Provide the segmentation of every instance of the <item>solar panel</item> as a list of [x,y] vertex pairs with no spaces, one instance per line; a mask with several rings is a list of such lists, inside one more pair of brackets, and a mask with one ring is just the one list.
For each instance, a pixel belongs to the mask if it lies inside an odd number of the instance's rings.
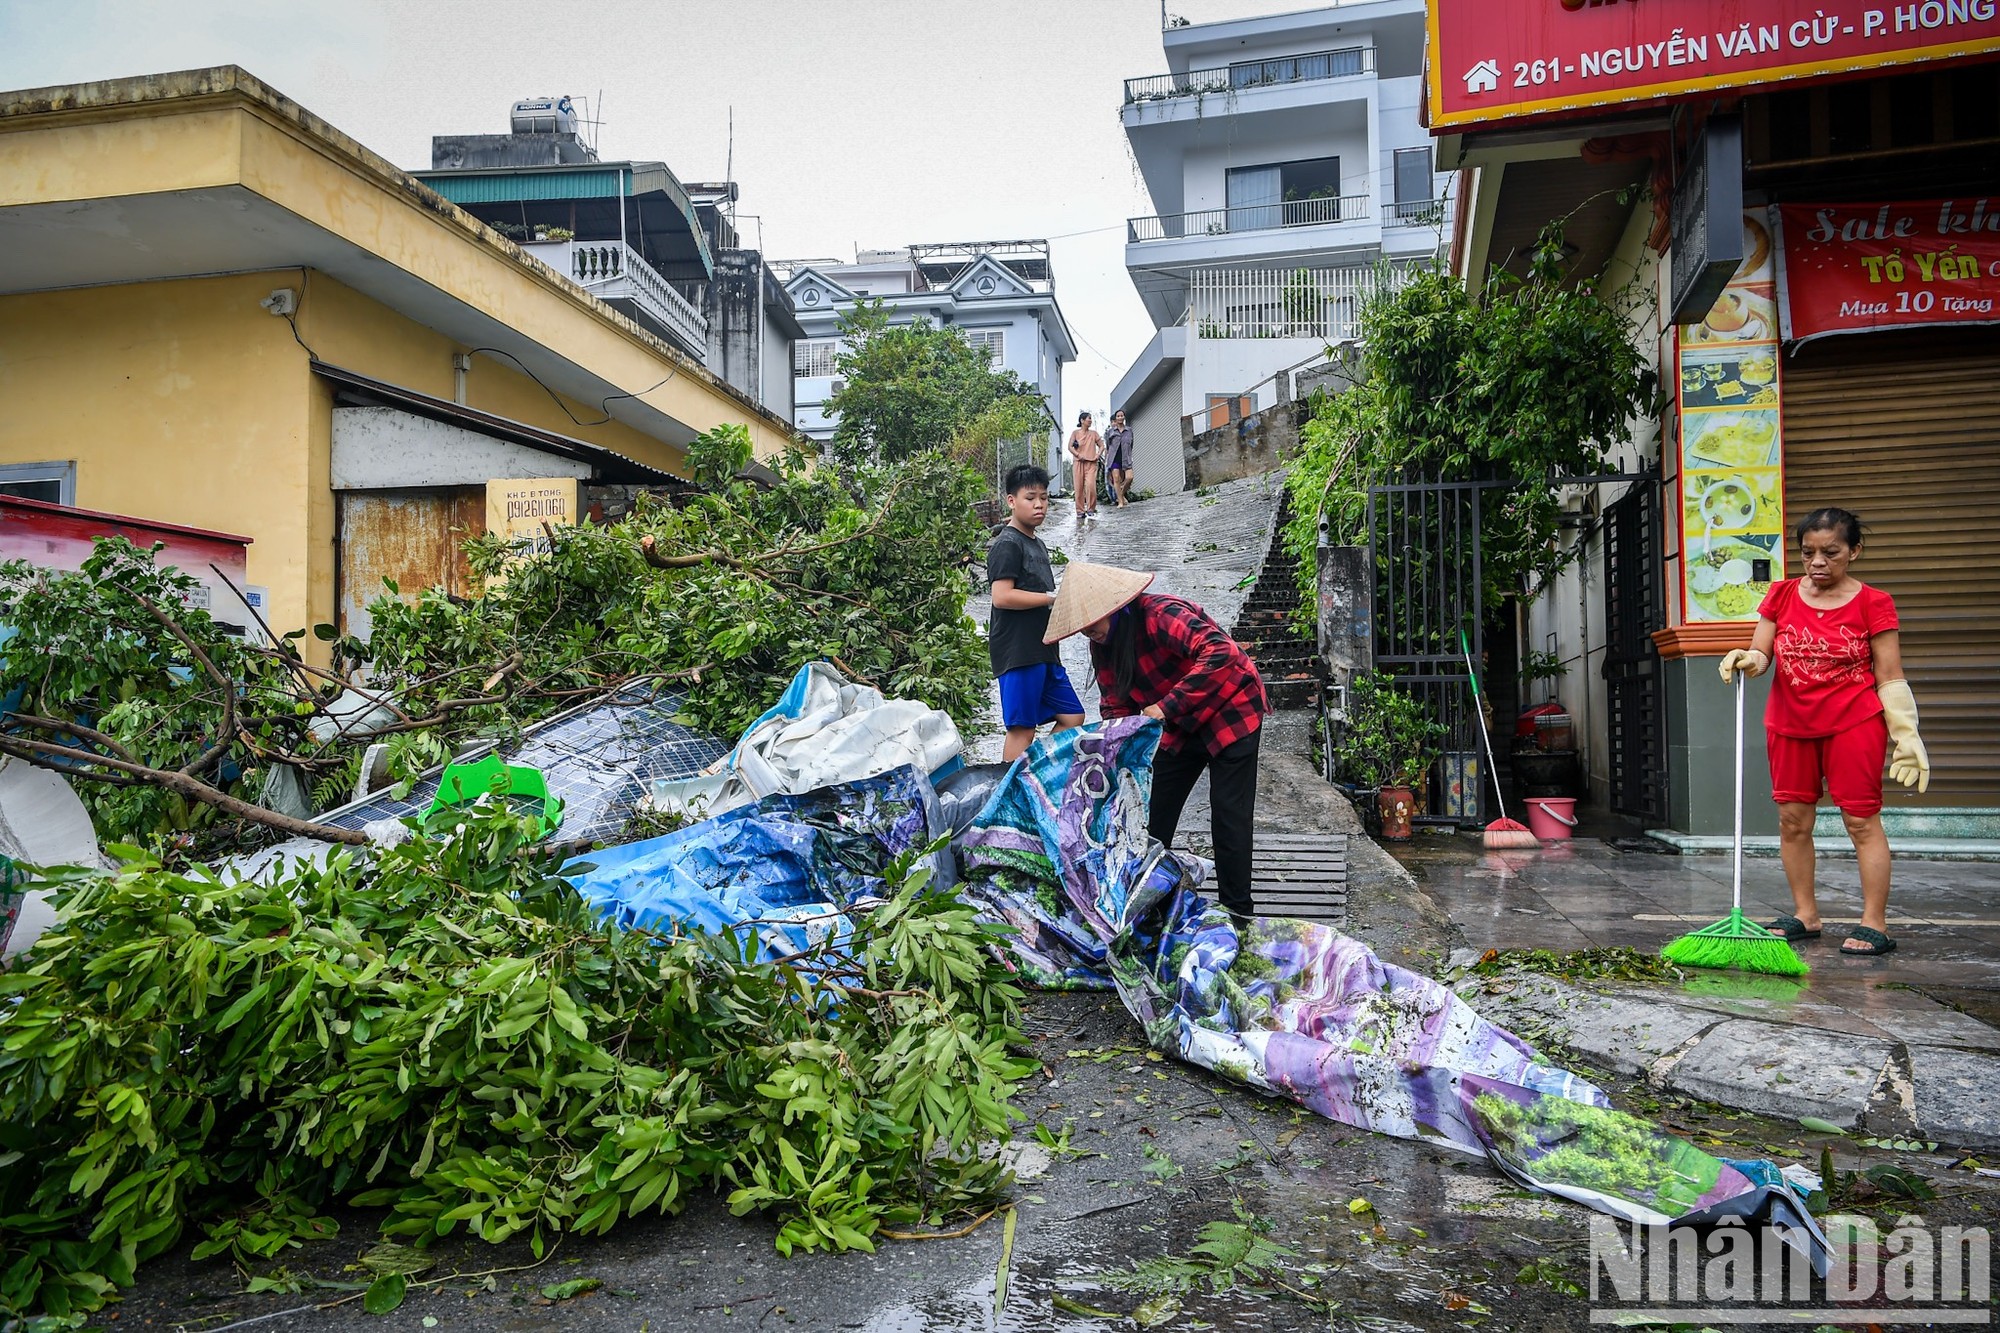
[[[565,839],[599,838],[620,832],[655,780],[676,780],[701,774],[729,752],[731,743],[692,731],[674,719],[686,696],[639,681],[596,703],[583,705],[527,728],[518,747],[506,754],[507,761],[541,769],[551,793],[563,801],[563,820],[554,836]],[[382,792],[321,816],[320,822],[354,830],[377,820],[419,816],[428,809],[438,790],[441,771],[427,774],[401,799]]]

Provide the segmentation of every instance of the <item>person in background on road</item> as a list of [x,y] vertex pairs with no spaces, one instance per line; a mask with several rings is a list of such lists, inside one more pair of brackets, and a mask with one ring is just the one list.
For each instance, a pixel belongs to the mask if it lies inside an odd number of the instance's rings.
[[1092,414],[1083,411],[1078,418],[1077,427],[1068,438],[1066,447],[1072,462],[1077,523],[1095,519],[1097,503],[1098,470],[1103,448],[1102,439],[1092,428]]
[[1101,694],[1100,709],[1103,718],[1143,715],[1161,721],[1164,730],[1155,763],[1148,832],[1164,845],[1171,846],[1189,796],[1203,770],[1210,772],[1213,840],[1219,900],[1240,925],[1255,912],[1251,887],[1254,815],[1262,717],[1268,710],[1264,687],[1255,665],[1227,632],[1195,604],[1180,597],[1145,592],[1155,575],[1081,562],[1070,563],[1043,637],[1052,644],[1080,631],[1087,637]]
[[1719,666],[1725,682],[1739,669],[1753,677],[1776,665],[1765,717],[1772,790],[1779,808],[1781,855],[1796,912],[1773,921],[1768,928],[1792,941],[1819,938],[1823,929],[1815,894],[1813,827],[1822,791],[1832,796],[1857,853],[1863,901],[1861,924],[1848,935],[1840,952],[1865,956],[1887,954],[1897,945],[1885,932],[1892,859],[1881,819],[1885,749],[1894,744],[1887,768],[1897,782],[1926,791],[1931,767],[1917,728],[1919,714],[1901,662],[1897,613],[1891,596],[1852,577],[1851,564],[1862,552],[1862,523],[1846,509],[1820,508],[1807,515],[1795,530],[1804,576],[1775,583],[1761,604],[1751,647],[1726,653]]
[[1034,464],[1013,467],[1004,480],[1009,519],[992,541],[986,560],[992,600],[989,634],[989,659],[1000,688],[1002,718],[1006,731],[1002,758],[1011,764],[1032,744],[1040,726],[1053,720],[1058,731],[1083,724],[1084,709],[1061,663],[1059,649],[1043,640],[1056,587],[1049,555],[1037,532],[1047,515],[1049,474]]
[[1126,507],[1128,503],[1127,494],[1132,482],[1133,452],[1133,434],[1127,423],[1126,414],[1121,410],[1113,413],[1109,428],[1104,436],[1106,473],[1117,507]]

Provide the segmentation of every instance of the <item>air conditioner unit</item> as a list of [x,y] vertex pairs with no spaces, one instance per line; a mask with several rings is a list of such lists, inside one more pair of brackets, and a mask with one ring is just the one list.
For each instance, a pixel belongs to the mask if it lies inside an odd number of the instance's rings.
[[844,388],[844,381],[836,379],[831,382],[830,394],[837,395],[842,392]]

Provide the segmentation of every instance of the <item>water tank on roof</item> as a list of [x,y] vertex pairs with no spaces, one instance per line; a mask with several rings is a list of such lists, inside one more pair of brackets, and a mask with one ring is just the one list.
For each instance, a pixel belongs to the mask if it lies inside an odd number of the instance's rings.
[[570,96],[525,98],[516,102],[511,107],[511,133],[518,135],[531,134],[548,135],[552,134],[573,135],[577,132],[577,117]]

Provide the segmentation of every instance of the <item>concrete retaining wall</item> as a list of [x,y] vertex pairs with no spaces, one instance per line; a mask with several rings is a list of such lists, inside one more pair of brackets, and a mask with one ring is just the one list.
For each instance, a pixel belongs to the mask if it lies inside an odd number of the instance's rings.
[[1224,426],[1194,435],[1185,444],[1186,483],[1191,489],[1274,470],[1298,447],[1301,403],[1285,402]]

